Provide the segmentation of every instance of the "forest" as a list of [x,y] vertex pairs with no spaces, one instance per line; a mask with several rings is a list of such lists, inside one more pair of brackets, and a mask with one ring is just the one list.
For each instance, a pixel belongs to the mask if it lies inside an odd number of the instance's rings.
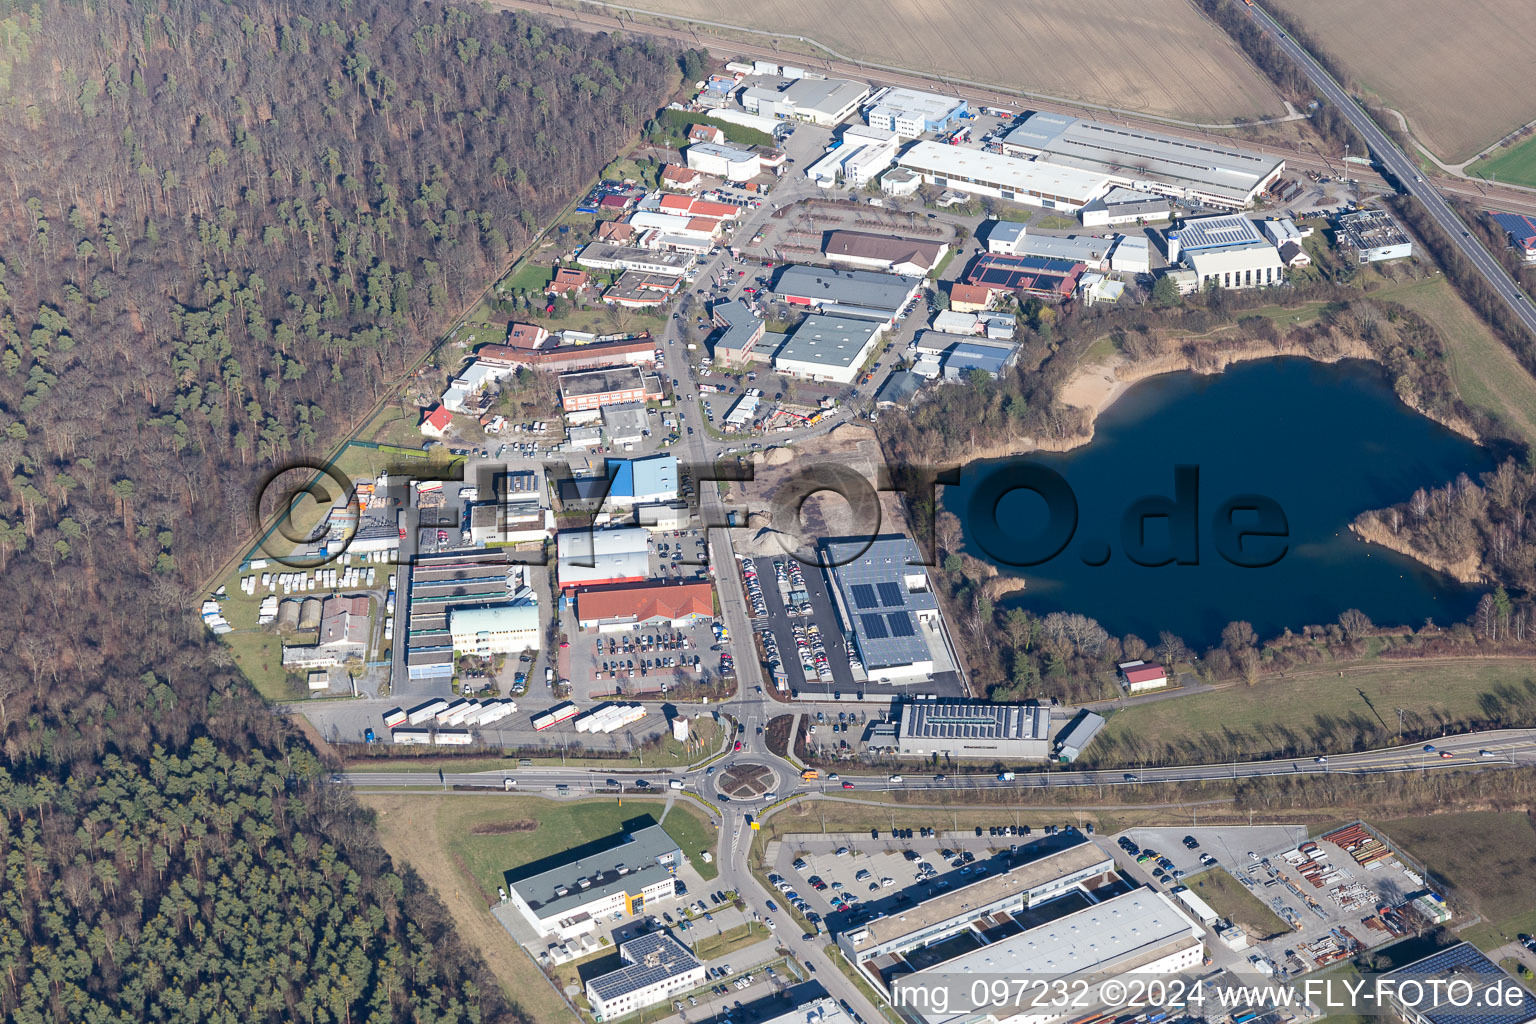
[[0,2],[0,568],[9,611],[0,628],[0,830],[0,1018],[10,1021],[517,1021],[525,1018],[453,934],[433,896],[383,855],[366,814],[329,776],[305,742],[260,702],[190,612],[202,579],[252,527],[251,498],[263,476],[294,460],[319,457],[420,360],[457,314],[645,125],[678,82],[679,54],[642,39],[578,34],[532,18],[474,7],[386,0],[320,0],[306,5],[100,0],[85,4]]

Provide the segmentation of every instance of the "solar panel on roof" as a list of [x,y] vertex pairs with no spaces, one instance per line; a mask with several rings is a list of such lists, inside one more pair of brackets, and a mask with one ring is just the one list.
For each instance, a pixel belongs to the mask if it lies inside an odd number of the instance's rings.
[[903,607],[905,603],[903,588],[895,582],[879,582],[877,586],[882,604],[888,607]]
[[910,613],[904,611],[889,613],[886,617],[890,630],[890,634],[895,637],[911,636],[916,633],[912,623]]
[[874,588],[869,584],[854,584],[850,588],[856,606],[861,609],[865,609],[877,607],[879,603],[876,597]]
[[865,635],[870,639],[885,639],[890,635],[886,627],[885,619],[880,614],[865,614],[860,616],[861,621]]

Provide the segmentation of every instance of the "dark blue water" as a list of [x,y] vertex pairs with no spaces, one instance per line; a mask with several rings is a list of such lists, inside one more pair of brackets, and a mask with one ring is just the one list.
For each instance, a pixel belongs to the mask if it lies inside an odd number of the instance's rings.
[[[1093,616],[1114,634],[1135,633],[1149,641],[1169,629],[1197,647],[1214,644],[1226,622],[1251,621],[1261,637],[1309,624],[1333,622],[1347,608],[1358,607],[1379,624],[1420,625],[1428,617],[1443,625],[1468,617],[1481,592],[1353,536],[1346,527],[1359,512],[1405,500],[1416,487],[1439,486],[1464,471],[1473,477],[1492,468],[1500,454],[1471,443],[1403,406],[1379,367],[1359,360],[1330,365],[1289,358],[1241,364],[1213,377],[1177,372],[1137,384],[1099,418],[1094,442],[1070,453],[981,462],[965,468],[959,486],[943,489],[945,508],[961,516],[968,551],[1028,580],[1027,590],[1005,600],[1036,612],[1071,610]],[[1126,557],[1122,535],[1123,512],[1142,496],[1175,496],[1175,465],[1198,466],[1197,564],[1138,565]],[[998,563],[1038,557],[1048,518],[1046,501],[1027,489],[993,500],[1028,462],[1043,465],[1064,477],[1078,505],[1077,527],[1060,555],[1031,568]],[[1289,538],[1247,537],[1235,554],[1242,561],[1279,560],[1260,568],[1233,565],[1218,550],[1212,520],[1224,501],[1242,493],[1269,497],[1283,511]],[[1169,518],[1146,519],[1142,562],[1171,555]],[[1228,517],[1239,528],[1259,526],[1259,511],[1237,511]],[[988,529],[986,509],[996,506],[998,528]]]

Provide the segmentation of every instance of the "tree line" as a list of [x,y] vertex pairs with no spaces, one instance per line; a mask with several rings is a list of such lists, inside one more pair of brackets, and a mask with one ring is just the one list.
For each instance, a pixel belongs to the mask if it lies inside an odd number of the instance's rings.
[[399,0],[151,4],[0,1],[0,399],[0,566],[8,613],[0,622],[0,904],[0,1016],[7,1020],[517,1021],[523,1017],[453,932],[437,901],[380,850],[366,812],[326,777],[310,749],[260,702],[190,611],[198,584],[251,529],[250,506],[263,476],[297,458],[318,456],[411,365],[489,279],[640,130],[677,81],[678,54],[645,39],[586,35],[489,9]]

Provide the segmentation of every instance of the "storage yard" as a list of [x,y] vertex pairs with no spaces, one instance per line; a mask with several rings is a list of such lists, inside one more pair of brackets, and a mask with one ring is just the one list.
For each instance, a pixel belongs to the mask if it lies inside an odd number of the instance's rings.
[[1536,34],[1536,5],[1512,0],[1465,0],[1451,5],[1432,0],[1401,0],[1389,5],[1360,0],[1274,0],[1274,7],[1297,20],[1315,42],[1365,90],[1405,116],[1415,136],[1442,160],[1453,164],[1475,156],[1509,132],[1536,118],[1536,95],[1529,86],[1530,41]]
[[940,6],[913,0],[880,1],[770,0],[725,11],[706,0],[646,0],[642,10],[784,33],[780,47],[794,47],[794,36],[810,37],[846,56],[1000,85],[1185,119],[1228,122],[1233,116],[1264,117],[1284,115],[1280,99],[1233,45],[1183,0],[1097,0],[1087,5],[1066,0],[1043,0],[1024,8],[1009,0],[956,0]]

